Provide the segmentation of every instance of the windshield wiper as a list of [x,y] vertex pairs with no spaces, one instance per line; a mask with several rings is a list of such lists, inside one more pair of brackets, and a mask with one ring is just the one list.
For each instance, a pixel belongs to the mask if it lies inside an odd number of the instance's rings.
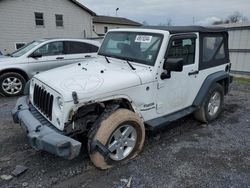
[[[125,59],[126,58],[121,58],[116,56],[114,57],[120,59],[125,60],[125,62],[129,65],[132,70],[136,70],[136,68],[131,64],[127,58]],[[99,53],[99,55],[103,55],[108,63],[110,63],[110,61],[107,57],[106,55]]]
[[110,63],[109,58],[108,60],[107,56],[104,56],[107,62]]
[[136,70],[136,68],[132,66],[132,64],[127,60],[126,59],[127,64],[131,67],[132,70]]

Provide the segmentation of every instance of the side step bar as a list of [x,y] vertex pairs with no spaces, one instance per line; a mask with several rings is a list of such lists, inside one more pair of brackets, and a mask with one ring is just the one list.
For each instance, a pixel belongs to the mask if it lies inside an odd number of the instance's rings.
[[145,122],[146,126],[146,128],[152,131],[163,128],[168,125],[172,122],[177,120],[181,118],[194,112],[197,108],[192,106],[191,106],[182,110],[175,112],[171,114],[167,115],[157,118],[150,120]]

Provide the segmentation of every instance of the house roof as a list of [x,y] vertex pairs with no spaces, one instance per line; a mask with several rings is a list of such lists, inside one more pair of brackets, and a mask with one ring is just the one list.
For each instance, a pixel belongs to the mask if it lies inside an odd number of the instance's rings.
[[93,18],[93,22],[96,23],[112,24],[126,25],[131,26],[140,26],[143,25],[139,23],[126,18],[118,17],[104,16],[100,15],[97,15]]
[[177,33],[194,32],[222,32],[227,31],[227,29],[223,27],[211,27],[195,26],[144,26],[141,28],[149,29],[153,29],[164,30],[168,31],[172,34]]
[[78,6],[86,11],[93,16],[97,15],[96,14],[96,13],[89,9],[85,6],[76,0],[70,0],[70,1]]

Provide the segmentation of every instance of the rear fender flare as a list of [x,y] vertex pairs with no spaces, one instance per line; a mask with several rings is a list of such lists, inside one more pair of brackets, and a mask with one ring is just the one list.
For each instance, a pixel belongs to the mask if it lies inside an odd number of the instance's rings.
[[208,76],[203,83],[194,101],[192,105],[196,107],[200,107],[200,106],[205,98],[210,89],[213,84],[222,80],[228,80],[228,84],[230,81],[230,74],[227,72],[223,71],[219,71],[219,72],[214,73]]

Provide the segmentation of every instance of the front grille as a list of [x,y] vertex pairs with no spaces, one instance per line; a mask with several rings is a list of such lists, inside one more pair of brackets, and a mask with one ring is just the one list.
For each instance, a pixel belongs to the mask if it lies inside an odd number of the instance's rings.
[[52,110],[54,97],[48,92],[44,89],[36,84],[35,84],[33,96],[33,101],[35,106],[50,120],[52,120]]

